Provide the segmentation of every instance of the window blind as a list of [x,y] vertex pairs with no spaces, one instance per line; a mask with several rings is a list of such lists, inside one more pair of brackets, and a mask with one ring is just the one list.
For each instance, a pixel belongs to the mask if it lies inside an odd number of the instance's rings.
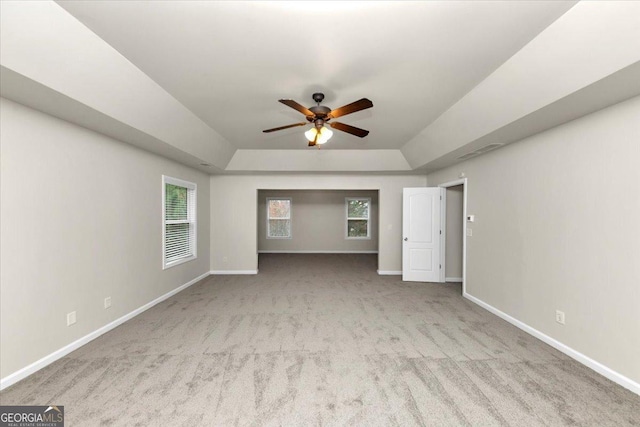
[[170,266],[180,261],[195,257],[196,253],[196,189],[195,184],[165,177],[164,184],[164,267]]

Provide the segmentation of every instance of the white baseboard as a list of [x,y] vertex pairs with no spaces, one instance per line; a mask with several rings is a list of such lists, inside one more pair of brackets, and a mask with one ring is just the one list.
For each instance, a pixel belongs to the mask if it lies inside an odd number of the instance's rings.
[[402,275],[402,271],[383,270],[377,270],[377,273],[380,275]]
[[210,273],[212,275],[253,275],[258,274],[258,270],[257,269],[255,270],[211,270]]
[[518,320],[477,298],[467,293],[463,293],[464,297],[510,323],[533,336],[539,339],[579,362],[595,371],[614,382],[635,393],[640,395],[640,384],[577,351],[549,336]]
[[98,329],[73,342],[25,367],[9,375],[4,378],[0,379],[0,390],[10,386],[65,356],[75,350],[106,333],[118,326],[185,289],[211,274],[207,272],[174,289],[150,302]]
[[460,283],[462,283],[463,280],[462,277],[446,277],[445,280],[445,282]]
[[378,251],[351,251],[329,250],[302,250],[298,251],[286,250],[268,250],[266,251],[258,251],[258,253],[271,254],[378,254]]

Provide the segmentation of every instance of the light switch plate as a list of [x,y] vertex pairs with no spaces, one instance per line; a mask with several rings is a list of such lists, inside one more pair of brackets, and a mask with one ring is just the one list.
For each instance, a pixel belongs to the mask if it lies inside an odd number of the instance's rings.
[[70,326],[76,323],[76,311],[73,311],[67,314],[67,326]]

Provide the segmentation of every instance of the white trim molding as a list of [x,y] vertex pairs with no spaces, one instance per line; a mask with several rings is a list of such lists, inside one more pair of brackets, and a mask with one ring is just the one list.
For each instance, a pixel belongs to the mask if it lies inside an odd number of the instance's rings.
[[271,254],[378,254],[378,251],[352,251],[330,250],[302,250],[298,251],[286,250],[267,250],[265,251],[258,251],[258,253]]
[[253,275],[258,274],[258,270],[256,269],[254,270],[211,270],[210,273],[212,275]]
[[446,277],[445,280],[445,282],[458,283],[462,283],[463,281],[462,277]]
[[402,275],[402,271],[386,270],[377,270],[377,273],[380,275]]
[[483,301],[465,292],[462,295],[469,300],[515,326],[558,350],[614,382],[640,396],[640,384],[602,364],[575,350],[570,347],[505,313]]
[[207,272],[174,289],[146,304],[94,331],[59,349],[29,365],[5,377],[0,380],[0,391],[10,386],[38,371],[104,334],[174,295],[180,292],[210,275],[211,273]]

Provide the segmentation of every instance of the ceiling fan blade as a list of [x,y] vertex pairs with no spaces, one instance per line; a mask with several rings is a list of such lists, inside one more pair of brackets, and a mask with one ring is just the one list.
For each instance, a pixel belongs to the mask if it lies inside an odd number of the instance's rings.
[[359,100],[352,103],[336,109],[331,111],[329,114],[329,118],[335,118],[349,114],[366,109],[373,107],[373,102],[366,98],[363,98]]
[[314,113],[309,110],[309,109],[305,107],[293,100],[289,99],[281,99],[278,101],[300,112],[306,116],[314,116]]
[[272,132],[286,129],[294,127],[306,125],[308,123],[304,122],[299,123],[293,124],[265,130],[263,130],[263,133],[268,133]]
[[346,132],[359,137],[362,138],[368,135],[369,131],[339,122],[332,122],[329,123],[331,127],[341,131]]

